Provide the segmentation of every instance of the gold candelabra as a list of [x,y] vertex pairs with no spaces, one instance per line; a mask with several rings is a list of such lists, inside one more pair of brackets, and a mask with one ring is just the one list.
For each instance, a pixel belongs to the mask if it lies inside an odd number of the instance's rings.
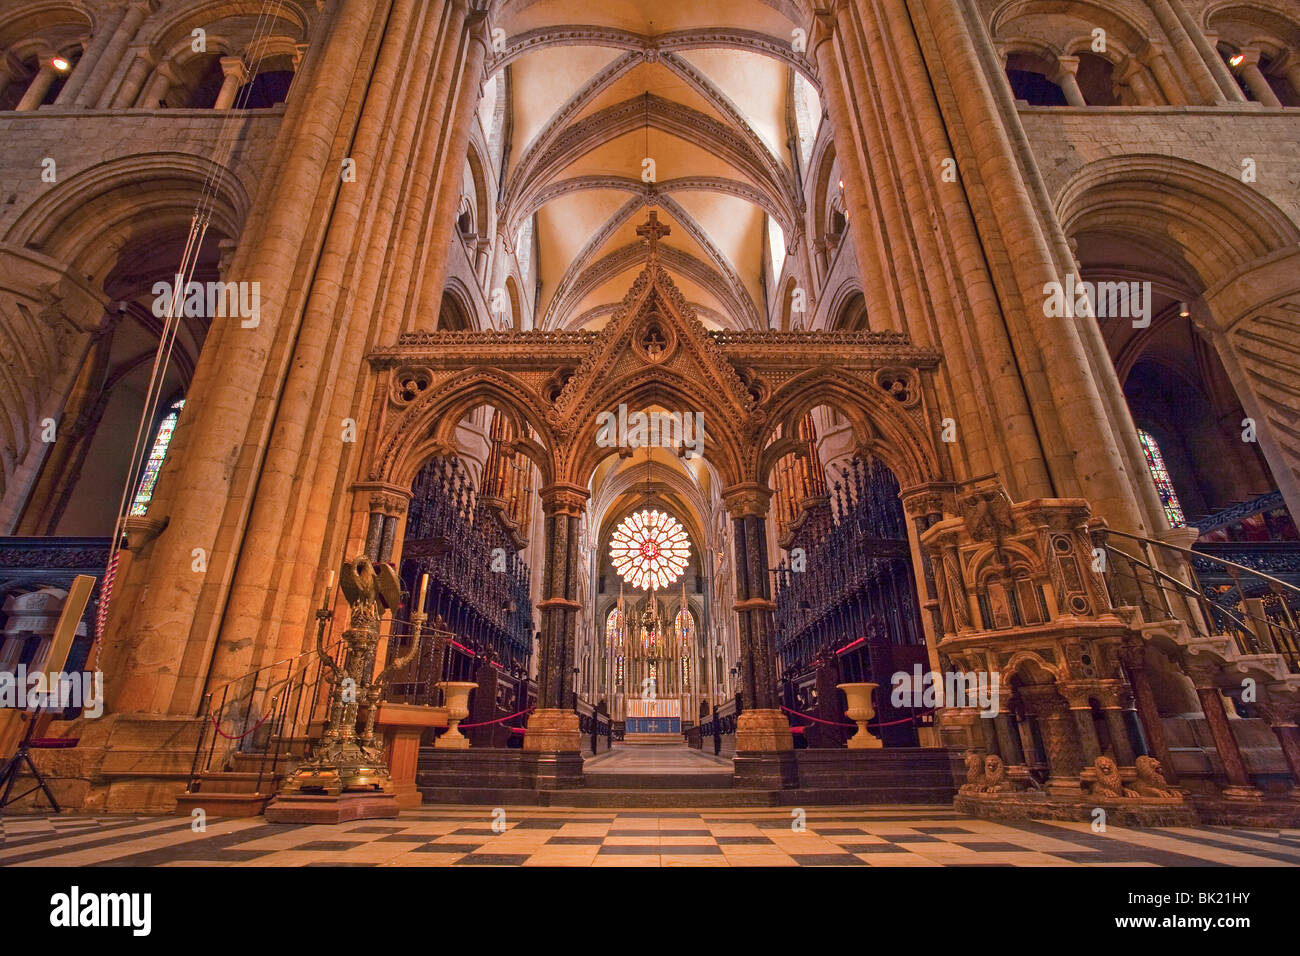
[[[428,574],[422,577],[419,598],[411,618],[414,629],[410,648],[372,680],[379,640],[379,627],[382,616],[400,606],[402,593],[399,579],[391,564],[375,564],[363,554],[342,565],[339,584],[350,607],[349,627],[342,635],[345,652],[342,665],[324,649],[325,631],[333,616],[331,602],[334,574],[326,585],[322,607],[316,611],[317,629],[316,651],[331,687],[326,728],[312,748],[312,754],[287,777],[280,794],[319,793],[336,796],[346,791],[389,791],[391,787],[383,746],[375,742],[374,724],[385,687],[391,676],[406,666],[417,654],[427,616],[424,611]],[[362,731],[357,733],[358,710],[363,701],[368,707]]]

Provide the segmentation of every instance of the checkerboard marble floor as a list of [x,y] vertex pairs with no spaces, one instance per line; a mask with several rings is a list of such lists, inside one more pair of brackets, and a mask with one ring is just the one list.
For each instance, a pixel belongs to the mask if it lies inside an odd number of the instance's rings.
[[948,807],[809,808],[801,832],[790,809],[605,810],[490,807],[425,807],[392,820],[357,821],[336,826],[269,824],[260,819],[210,819],[204,832],[194,832],[189,818],[166,816],[11,816],[0,819],[0,866],[386,866],[491,865],[514,866],[972,866],[1292,866],[1300,864],[1300,830],[1251,830],[1220,827],[1136,830],[1116,827],[1095,834],[1088,823],[995,823],[962,817]]

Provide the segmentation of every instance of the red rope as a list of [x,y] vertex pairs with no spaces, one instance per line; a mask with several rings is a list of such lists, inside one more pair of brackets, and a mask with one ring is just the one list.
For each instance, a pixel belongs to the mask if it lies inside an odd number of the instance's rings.
[[[461,723],[457,725],[460,730],[491,725],[506,721],[530,712],[536,708],[531,707],[519,712],[489,721],[471,724]],[[523,729],[521,728],[510,728],[513,729]]]
[[211,719],[218,734],[229,740],[240,740],[257,730],[271,715],[268,713],[261,718],[254,726],[244,733],[239,735],[231,735],[224,733],[221,729],[216,715],[211,715]]
[[[825,725],[856,729],[857,724],[848,724],[824,720],[811,715],[796,711],[782,705],[780,709],[790,714],[803,717],[814,722]],[[899,725],[912,722],[916,717],[909,717],[890,722],[866,724],[867,727],[879,728]]]
[[800,716],[817,723],[826,725],[856,729],[856,724],[848,724],[824,720],[811,715],[802,713],[782,705],[780,709],[788,713],[796,716]]

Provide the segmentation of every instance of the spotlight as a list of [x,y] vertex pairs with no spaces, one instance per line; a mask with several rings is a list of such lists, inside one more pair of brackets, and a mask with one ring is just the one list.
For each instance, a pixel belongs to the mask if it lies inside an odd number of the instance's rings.
[[66,72],[70,67],[70,62],[65,58],[61,56],[56,56],[51,59],[51,64],[58,72]]
[[842,179],[838,180],[838,187],[842,190],[844,187],[844,182]]
[[1190,315],[1190,310],[1187,302],[1181,302],[1179,308],[1179,316],[1183,318],[1188,318]]
[[1234,67],[1240,66],[1244,61],[1244,54],[1238,53],[1229,58],[1229,64]]

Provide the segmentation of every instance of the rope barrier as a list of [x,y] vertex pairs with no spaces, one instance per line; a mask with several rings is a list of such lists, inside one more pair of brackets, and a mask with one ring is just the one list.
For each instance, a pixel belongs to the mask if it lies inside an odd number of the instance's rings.
[[802,717],[820,724],[856,729],[856,725],[830,721],[818,718],[811,715],[802,713],[782,705],[780,709],[790,714]]
[[[516,713],[492,720],[472,724],[458,723],[458,729],[466,729],[491,725],[503,722],[528,713],[536,708],[531,707]],[[517,728],[511,727],[512,730],[517,729],[521,730],[524,728]]]
[[241,740],[256,731],[272,714],[268,713],[261,718],[255,725],[244,733],[239,735],[230,735],[221,730],[217,715],[210,715],[216,731],[222,737],[229,740]]
[[[803,717],[811,721],[821,724],[852,729],[857,729],[857,725],[824,720],[809,714],[802,713],[782,705],[780,709],[792,715]],[[889,722],[867,724],[866,727],[879,728],[894,726],[912,722],[917,719],[917,715]]]

